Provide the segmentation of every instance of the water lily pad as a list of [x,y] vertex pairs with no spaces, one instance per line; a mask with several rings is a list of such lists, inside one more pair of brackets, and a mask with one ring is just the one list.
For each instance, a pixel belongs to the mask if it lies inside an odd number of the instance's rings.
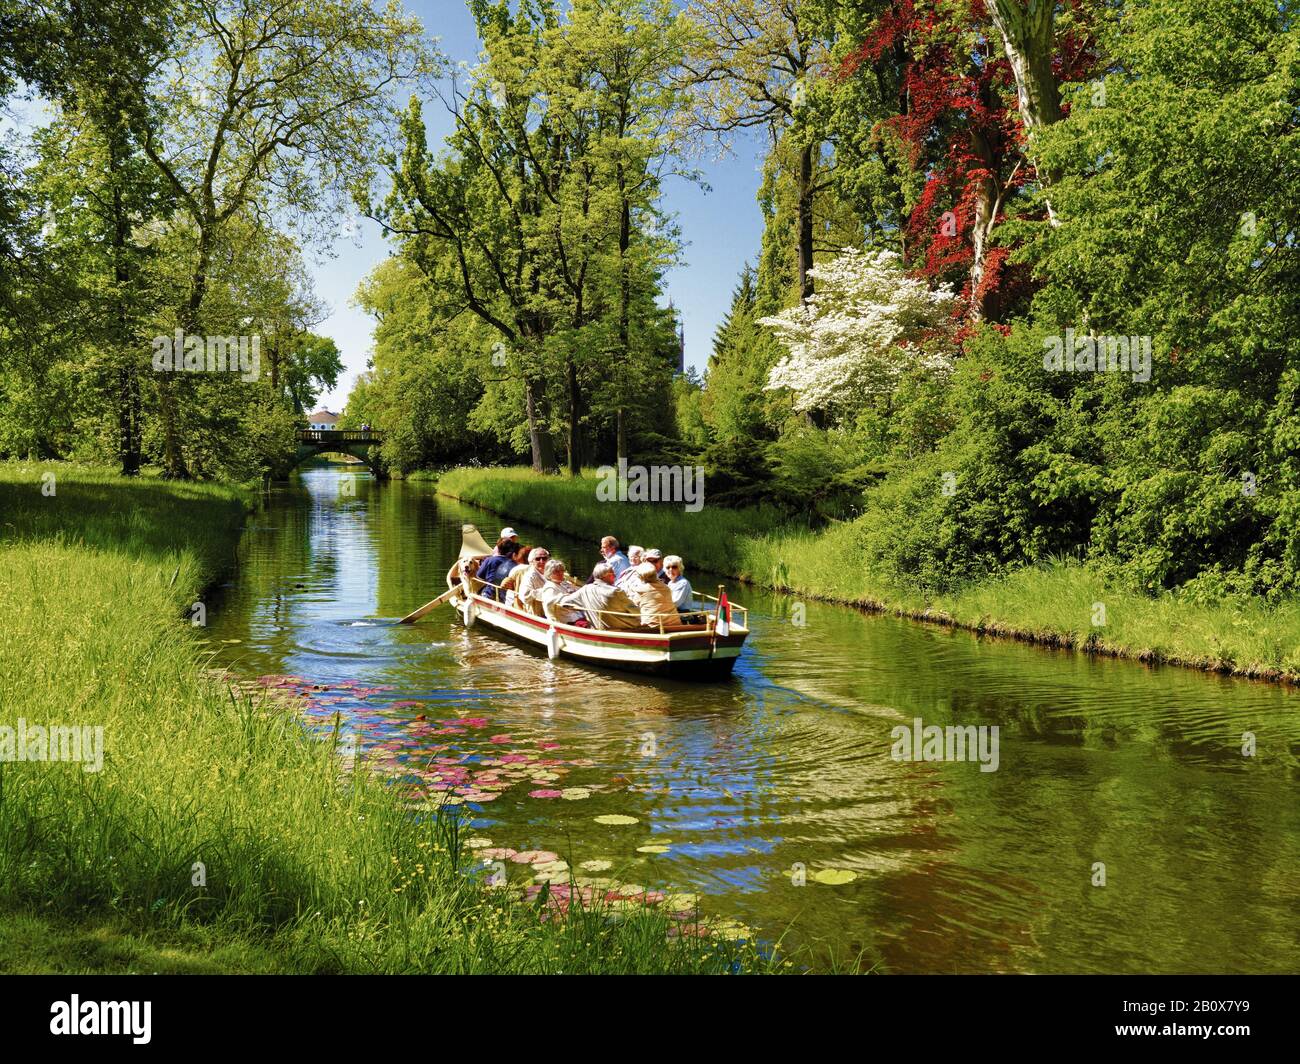
[[737,921],[731,920],[723,920],[713,925],[712,930],[715,935],[720,938],[733,941],[750,937],[751,933],[749,928]]
[[813,873],[811,877],[816,882],[827,885],[842,885],[857,879],[857,872],[845,869],[822,869]]
[[595,872],[606,871],[612,867],[612,861],[601,859],[593,859],[581,862],[580,867],[589,872]]
[[530,850],[516,852],[511,860],[520,864],[547,863],[559,860],[559,855],[551,851],[537,850]]
[[535,789],[529,792],[530,797],[542,799],[552,799],[562,797],[562,791],[554,789],[548,789],[543,788],[539,789]]
[[578,800],[590,797],[591,792],[589,789],[581,787],[563,788],[560,794],[561,798],[567,800]]
[[639,822],[638,818],[622,814],[603,814],[594,818],[595,822],[607,825],[628,825],[635,824]]
[[470,837],[465,844],[469,849],[484,849],[492,846],[492,840],[482,837]]
[[669,846],[657,844],[648,844],[636,848],[639,853],[656,854],[667,853],[669,850]]

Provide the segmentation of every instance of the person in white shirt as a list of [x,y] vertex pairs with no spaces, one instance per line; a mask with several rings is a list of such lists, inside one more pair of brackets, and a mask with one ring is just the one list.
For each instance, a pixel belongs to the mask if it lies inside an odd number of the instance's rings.
[[520,575],[516,583],[516,597],[518,606],[527,612],[536,613],[541,612],[538,596],[546,584],[544,573],[545,567],[550,558],[549,551],[542,547],[536,547],[529,554],[529,569]]
[[537,595],[546,617],[564,624],[586,626],[587,622],[580,611],[564,605],[560,601],[578,590],[577,586],[565,579],[565,564],[556,558],[546,562],[544,573],[544,585]]
[[630,595],[632,585],[636,579],[635,569],[643,561],[644,549],[639,545],[630,545],[627,552],[629,564],[616,578],[616,585],[626,593]]
[[674,604],[680,613],[690,613],[696,610],[693,598],[693,589],[689,581],[684,577],[684,564],[682,558],[676,555],[668,555],[663,562],[663,571],[668,577],[668,587],[672,594]]

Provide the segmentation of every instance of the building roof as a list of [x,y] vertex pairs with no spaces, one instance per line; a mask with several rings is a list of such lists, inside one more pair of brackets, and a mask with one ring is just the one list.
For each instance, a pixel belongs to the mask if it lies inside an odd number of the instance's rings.
[[331,412],[327,410],[320,410],[307,415],[308,423],[336,423],[339,419],[340,415]]

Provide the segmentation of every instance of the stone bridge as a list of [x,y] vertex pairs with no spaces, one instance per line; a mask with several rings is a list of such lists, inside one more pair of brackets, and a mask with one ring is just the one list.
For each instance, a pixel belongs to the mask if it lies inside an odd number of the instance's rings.
[[372,456],[371,451],[383,442],[383,433],[375,430],[326,430],[304,429],[297,432],[297,449],[291,464],[282,472],[286,478],[290,471],[309,458],[327,452],[346,454],[364,461],[377,479],[386,479],[386,474]]

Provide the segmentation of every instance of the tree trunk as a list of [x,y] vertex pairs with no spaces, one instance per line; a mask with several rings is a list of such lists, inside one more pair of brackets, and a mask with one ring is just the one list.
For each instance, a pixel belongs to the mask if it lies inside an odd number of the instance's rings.
[[[1059,174],[1039,167],[1033,159],[1034,134],[1041,128],[1058,122],[1062,117],[1059,86],[1052,68],[1054,45],[1054,0],[985,0],[989,16],[1001,36],[1016,83],[1018,107],[1028,140],[1028,152],[1044,187],[1049,187],[1059,179]],[[1049,200],[1047,206],[1050,220],[1056,221]]]
[[526,377],[524,381],[525,393],[525,409],[530,440],[532,467],[536,473],[549,473],[555,470],[554,448],[549,433],[538,413],[544,404],[544,385],[539,379]]
[[[161,383],[160,409],[164,441],[164,475],[171,479],[189,479],[191,475],[185,464],[182,447],[179,409],[176,396],[177,386],[175,374],[165,374]],[[197,259],[191,278],[189,295],[181,313],[181,328],[187,337],[198,327],[200,309],[206,292],[211,254],[211,228],[203,224],[200,229]]]
[[813,204],[813,161],[814,145],[810,142],[800,147],[798,172],[796,179],[796,190],[798,205],[798,275],[801,299],[805,301],[813,294],[814,288],[810,272],[813,266],[813,237],[814,233]]
[[988,143],[979,133],[971,132],[972,151],[980,160],[983,173],[977,180],[975,207],[972,229],[973,260],[970,272],[970,318],[975,321],[990,320],[996,317],[996,292],[984,289],[987,252],[998,209],[998,167]]
[[1061,117],[1059,86],[1052,68],[1054,45],[1054,0],[986,0],[987,11],[1000,34],[1015,78],[1019,110],[1026,130],[1031,136],[1038,128],[1058,122]]
[[112,204],[113,214],[113,244],[115,296],[117,310],[115,344],[119,364],[117,372],[117,401],[119,458],[124,476],[138,476],[141,462],[138,414],[138,385],[135,381],[136,370],[125,303],[129,272],[125,256],[129,224],[125,214],[119,181],[116,142],[110,132],[109,145],[110,178],[113,182]]
[[567,444],[568,473],[576,478],[580,473],[579,434],[578,429],[580,412],[579,408],[580,398],[576,365],[570,356],[566,361],[566,378],[568,405]]
[[[627,378],[627,368],[630,364],[630,270],[627,258],[630,242],[630,201],[626,191],[626,178],[621,159],[618,168],[618,184],[621,198],[618,248],[619,258],[619,286],[618,363],[615,369],[615,387],[621,399]],[[629,461],[628,453],[625,409],[620,403],[616,417],[616,460],[625,463]]]

